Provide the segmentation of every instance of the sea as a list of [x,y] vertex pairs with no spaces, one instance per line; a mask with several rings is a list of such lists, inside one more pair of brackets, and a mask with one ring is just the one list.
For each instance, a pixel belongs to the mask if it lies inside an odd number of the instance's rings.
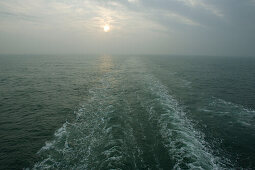
[[128,170],[137,169],[233,169],[255,169],[255,57],[235,57],[155,55],[0,55],[0,169],[35,169],[73,169],[77,170],[118,169]]

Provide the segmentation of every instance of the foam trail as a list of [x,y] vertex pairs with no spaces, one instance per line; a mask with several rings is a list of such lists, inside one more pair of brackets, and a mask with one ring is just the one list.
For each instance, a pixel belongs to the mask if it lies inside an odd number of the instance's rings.
[[161,136],[164,140],[163,142],[165,147],[168,149],[169,155],[174,162],[173,169],[221,169],[219,158],[214,156],[211,152],[208,146],[204,140],[202,133],[193,128],[191,121],[188,120],[185,115],[178,103],[168,92],[167,88],[154,77],[149,75],[145,76],[143,75],[144,85],[142,86],[147,87],[147,91],[144,92],[144,94],[137,94],[138,96],[145,95],[150,95],[149,100],[142,102],[143,107],[145,107],[150,115],[151,121],[156,121],[159,127]]
[[195,129],[182,110],[177,101],[169,94],[167,89],[161,82],[144,70],[143,65],[135,58],[130,58],[122,62],[115,68],[109,58],[103,58],[101,67],[102,73],[94,85],[89,91],[89,95],[85,98],[81,107],[75,112],[76,120],[72,122],[67,122],[56,132],[52,141],[46,143],[38,153],[43,159],[35,164],[33,169],[172,169],[221,169],[221,163],[218,158],[213,155],[209,148],[209,145],[204,141],[203,134]]
[[104,67],[111,67],[110,63],[104,62],[103,68],[105,73],[103,74],[101,79],[89,91],[89,95],[83,103],[79,110],[75,112],[76,116],[76,120],[73,123],[67,122],[59,129],[55,132],[53,140],[45,144],[38,153],[43,159],[34,165],[33,169],[103,169],[101,168],[112,169],[130,167],[135,167],[135,165],[132,150],[135,146],[135,144],[132,133],[132,129],[129,124],[130,121],[128,116],[128,106],[125,107],[125,103],[118,101],[123,97],[120,88],[113,88],[121,82],[117,75],[119,75],[109,71]]

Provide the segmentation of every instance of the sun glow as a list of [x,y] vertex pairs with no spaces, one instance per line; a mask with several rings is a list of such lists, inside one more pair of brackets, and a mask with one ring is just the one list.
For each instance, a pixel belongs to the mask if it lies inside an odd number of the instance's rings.
[[110,31],[110,27],[107,23],[105,26],[104,24],[104,32],[109,32]]

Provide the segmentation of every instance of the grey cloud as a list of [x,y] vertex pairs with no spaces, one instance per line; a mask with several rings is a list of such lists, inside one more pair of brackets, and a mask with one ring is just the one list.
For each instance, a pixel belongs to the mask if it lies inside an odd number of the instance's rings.
[[[58,0],[10,0],[8,1],[0,1],[0,44],[0,49],[1,53],[55,53],[63,52],[76,53],[102,53],[106,52],[113,53],[138,53],[184,54],[231,55],[255,55],[255,50],[252,45],[255,44],[255,6],[254,0],[248,0],[244,1],[236,0],[216,0],[212,1],[206,0],[74,0],[70,1]],[[111,30],[108,34],[104,33],[102,28],[104,24],[110,24]],[[69,45],[68,41],[72,41],[75,46]],[[14,36],[18,35],[19,39],[9,38]],[[11,48],[5,44],[12,44]],[[35,45],[40,43],[40,48]],[[47,48],[50,43],[51,49]],[[32,24],[33,22],[40,25]]]
[[0,18],[5,19],[5,20],[8,19],[24,20],[34,22],[39,22],[39,17],[29,15],[21,14],[14,13],[8,12],[4,12],[0,11]]

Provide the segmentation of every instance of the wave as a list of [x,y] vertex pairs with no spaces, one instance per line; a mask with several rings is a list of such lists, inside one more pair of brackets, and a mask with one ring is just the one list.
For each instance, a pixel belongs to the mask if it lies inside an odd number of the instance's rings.
[[94,87],[89,90],[89,96],[87,96],[80,109],[75,112],[76,118],[74,122],[65,122],[62,127],[55,132],[53,140],[45,144],[38,153],[42,158],[43,160],[34,165],[33,169],[103,169],[101,168],[112,169],[118,168],[127,169],[124,167],[134,167],[133,149],[135,145],[131,128],[129,122],[130,117],[128,117],[128,108],[124,100],[120,103],[119,99],[124,98],[122,92],[121,94],[122,89],[113,88],[119,84],[118,74],[110,73],[106,73],[102,77],[95,85]]
[[150,90],[147,92],[151,95],[143,104],[150,116],[151,121],[156,121],[159,127],[161,136],[163,137],[163,141],[164,145],[168,150],[169,155],[174,162],[173,169],[221,169],[221,164],[220,158],[213,155],[210,149],[208,144],[204,141],[204,135],[200,132],[193,128],[192,122],[188,119],[176,100],[169,94],[167,88],[161,82],[157,80],[152,76],[148,75],[149,76],[144,77],[145,81],[143,86]]
[[[89,91],[89,95],[85,97],[80,108],[75,113],[75,120],[72,122],[65,122],[62,127],[55,132],[53,140],[46,143],[38,153],[42,159],[34,165],[33,169],[170,169],[221,169],[222,163],[219,158],[213,155],[209,145],[205,142],[203,133],[194,128],[192,122],[187,117],[176,99],[169,94],[167,87],[154,77],[144,70],[136,59],[131,59],[122,65],[118,65],[117,70],[108,58],[103,58],[102,71],[94,85]],[[130,67],[134,68],[130,71]]]
[[211,114],[215,117],[219,117],[224,118],[225,123],[228,125],[233,126],[234,124],[237,125],[249,128],[254,128],[255,126],[255,111],[251,109],[245,108],[244,106],[220,99],[221,98],[212,97],[212,99],[209,104],[205,106],[202,110]]

